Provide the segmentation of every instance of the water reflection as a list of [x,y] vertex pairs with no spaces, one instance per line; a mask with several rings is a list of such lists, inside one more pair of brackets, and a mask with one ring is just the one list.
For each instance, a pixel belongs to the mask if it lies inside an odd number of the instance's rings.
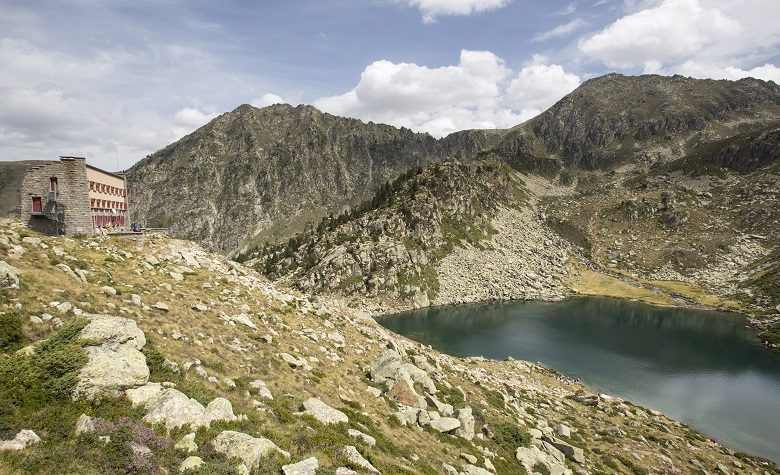
[[728,313],[655,307],[635,302],[593,298],[577,298],[557,303],[526,302],[503,304],[483,304],[423,309],[378,319],[381,324],[392,330],[456,356],[481,355],[499,360],[508,356],[540,362],[582,380],[597,389],[612,393],[660,410],[728,443],[737,448],[780,460],[780,358],[760,345],[743,318]]

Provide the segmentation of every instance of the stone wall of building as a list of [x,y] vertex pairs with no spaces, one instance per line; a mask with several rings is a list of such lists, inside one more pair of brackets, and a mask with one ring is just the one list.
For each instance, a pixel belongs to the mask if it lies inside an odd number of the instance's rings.
[[[81,158],[62,158],[61,160],[34,167],[26,174],[21,186],[21,220],[31,228],[43,233],[52,234],[64,234],[68,236],[89,235],[94,233],[92,222],[85,160]],[[48,199],[51,177],[57,177],[57,186],[58,190],[56,202]],[[32,213],[33,197],[41,197],[42,209],[45,215],[36,215]],[[55,209],[58,220],[50,219],[55,217]]]

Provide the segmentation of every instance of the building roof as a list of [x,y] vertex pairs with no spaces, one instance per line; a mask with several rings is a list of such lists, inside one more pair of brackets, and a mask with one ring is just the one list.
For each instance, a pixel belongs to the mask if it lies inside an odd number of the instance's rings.
[[86,167],[99,172],[116,177],[116,178],[124,180],[125,176],[123,175],[107,171],[91,165],[87,164],[86,163]]

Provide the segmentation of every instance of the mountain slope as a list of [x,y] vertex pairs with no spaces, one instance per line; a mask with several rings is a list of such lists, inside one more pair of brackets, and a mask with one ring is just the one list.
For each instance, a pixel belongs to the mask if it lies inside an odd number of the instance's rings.
[[741,134],[753,134],[774,124],[780,116],[780,85],[759,80],[715,81],[679,77],[645,76],[630,77],[613,74],[589,80],[539,116],[509,130],[465,130],[439,140],[401,128],[333,116],[307,106],[277,105],[262,109],[244,105],[217,118],[200,129],[137,163],[128,173],[134,219],[154,227],[170,227],[175,236],[195,240],[221,253],[236,254],[265,241],[281,242],[330,213],[337,214],[371,196],[382,184],[412,168],[449,159],[468,160],[484,154],[496,155],[518,170],[553,174],[562,167],[572,170],[608,169],[623,163],[648,165],[684,157],[709,144]]
[[373,199],[342,215],[326,217],[319,225],[277,246],[261,248],[250,256],[256,267],[272,277],[281,278],[307,293],[337,292],[343,295],[378,295],[425,306],[436,299],[439,288],[436,271],[439,262],[457,247],[469,244],[476,245],[494,233],[490,223],[500,207],[521,207],[525,200],[524,186],[507,165],[494,160],[478,160],[465,162],[446,162],[412,170],[380,188]]
[[[67,239],[34,235],[17,221],[0,221],[0,262],[18,271],[19,286],[0,286],[0,384],[0,447],[19,450],[0,450],[0,474],[173,474],[184,464],[202,464],[191,474],[280,474],[283,466],[315,458],[321,473],[375,473],[392,474],[485,473],[491,466],[497,475],[535,473],[687,473],[692,466],[715,473],[719,465],[734,473],[780,473],[775,463],[731,450],[658,413],[616,398],[600,397],[579,383],[541,365],[525,361],[451,357],[393,333],[339,299],[301,297],[273,285],[249,269],[187,242],[149,234],[140,239],[105,237]],[[93,399],[84,399],[76,388],[93,388]],[[53,296],[41,295],[40,288],[58,288]],[[28,437],[10,443],[19,433]]]
[[736,81],[695,79],[678,76],[667,77],[654,75],[632,76],[610,74],[587,81],[540,115],[508,131],[494,149],[516,167],[528,169],[540,168],[554,170],[561,166],[577,169],[606,169],[621,163],[650,163],[667,161],[684,156],[705,144],[768,126],[780,117],[780,86],[772,82],[749,79]]
[[[308,106],[277,105],[261,109],[245,105],[221,116],[184,138],[137,163],[128,173],[135,218],[149,226],[170,227],[174,235],[198,241],[212,249],[227,252],[238,250],[252,241],[275,241],[291,235],[306,223],[318,220],[329,212],[336,212],[369,196],[382,184],[411,168],[445,159],[448,150],[430,136],[392,127],[329,115]],[[472,149],[480,148],[464,136]]]

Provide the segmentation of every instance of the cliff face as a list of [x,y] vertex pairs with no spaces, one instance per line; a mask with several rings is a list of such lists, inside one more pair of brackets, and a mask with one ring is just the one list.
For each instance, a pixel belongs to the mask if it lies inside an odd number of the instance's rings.
[[307,106],[277,105],[262,109],[244,105],[219,117],[200,129],[141,161],[129,170],[128,180],[132,195],[134,219],[155,227],[170,227],[174,235],[198,241],[210,248],[224,252],[238,250],[253,239],[259,242],[288,237],[308,222],[316,221],[329,212],[336,212],[367,197],[382,184],[408,169],[444,159],[447,151],[431,136],[389,126],[332,116]]

